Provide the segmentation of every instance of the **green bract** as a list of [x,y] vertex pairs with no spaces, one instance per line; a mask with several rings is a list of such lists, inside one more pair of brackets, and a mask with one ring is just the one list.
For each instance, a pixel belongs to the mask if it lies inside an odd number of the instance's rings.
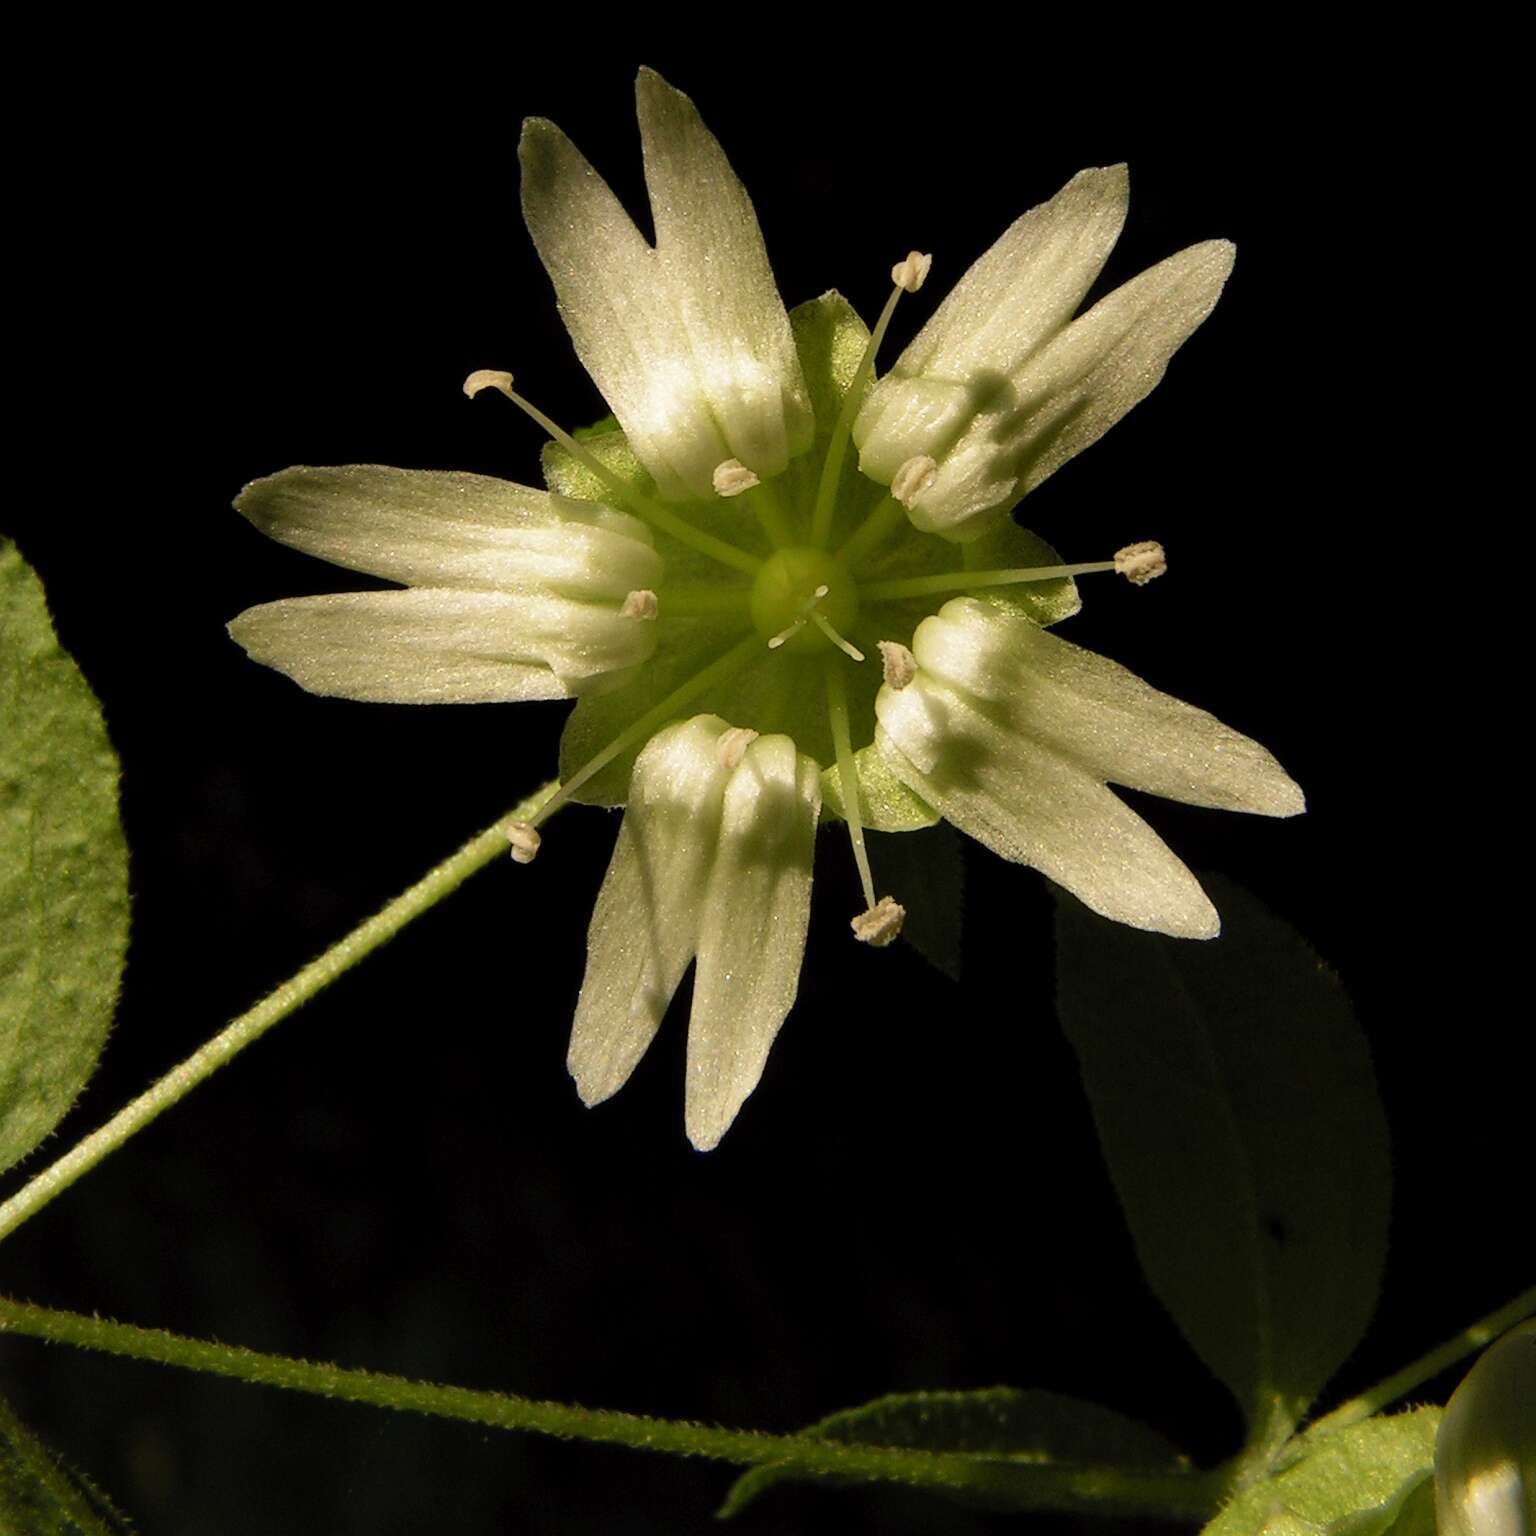
[[[809,886],[809,831],[823,808],[846,820],[868,910],[852,922],[858,938],[883,945],[898,932],[905,910],[877,892],[864,830],[911,831],[945,818],[1007,858],[1041,868],[1105,916],[1182,936],[1214,934],[1217,916],[1184,866],[1106,786],[1109,781],[1200,804],[1286,816],[1302,809],[1301,793],[1263,748],[1044,630],[1078,610],[1074,573],[1113,567],[1139,581],[1161,568],[1160,553],[1072,568],[1008,516],[1016,501],[1142,399],[1221,293],[1233,248],[1217,240],[1181,252],[1074,318],[1118,234],[1127,201],[1124,167],[1085,171],[1051,201],[1018,219],[945,300],[888,375],[876,381],[873,360],[897,299],[922,287],[930,259],[915,252],[892,268],[894,291],[872,333],[835,292],[785,312],[748,196],[688,98],[642,70],[636,94],[655,241],[649,244],[591,166],[552,123],[529,121],[521,145],[524,212],[579,355],[613,411],[611,420],[573,439],[517,394],[510,374],[478,371],[465,392],[498,389],[550,430],[545,493],[476,476],[365,467],[289,470],[247,487],[238,508],[276,539],[407,588],[272,602],[239,616],[231,631],[252,655],[319,693],[391,701],[577,699],[560,750],[562,789],[510,837],[520,861],[538,853],[540,825],[567,800],[630,808],[595,921],[572,1068],[589,1103],[617,1089],[644,1048],[692,956],[706,978],[728,929],[763,935],[766,963],[732,968],[727,988],[696,990],[692,1030],[710,1071],[690,1069],[688,1129],[696,1145],[713,1145],[751,1089],[796,991]],[[678,851],[691,806],[709,833],[688,858]]]

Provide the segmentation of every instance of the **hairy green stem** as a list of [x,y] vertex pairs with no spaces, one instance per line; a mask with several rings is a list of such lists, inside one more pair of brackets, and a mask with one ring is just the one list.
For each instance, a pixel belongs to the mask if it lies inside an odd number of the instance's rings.
[[1516,1324],[1536,1313],[1536,1287],[1531,1287],[1502,1306],[1462,1330],[1452,1338],[1356,1397],[1345,1402],[1308,1427],[1304,1438],[1322,1436],[1361,1421],[1401,1398],[1468,1355],[1483,1348]]
[[1148,1474],[1112,1467],[1062,1466],[737,1430],[537,1400],[277,1356],[0,1298],[0,1331],[335,1399],[507,1429],[746,1465],[775,1464],[805,1476],[902,1483],[911,1486],[980,1494],[1020,1509],[1044,1509],[1199,1518],[1209,1514],[1220,1486],[1212,1476],[1193,1473]]
[[558,787],[551,782],[473,839],[233,1022],[28,1183],[0,1207],[0,1241],[244,1049],[462,884],[468,877],[509,850],[504,829],[509,821],[529,819]]

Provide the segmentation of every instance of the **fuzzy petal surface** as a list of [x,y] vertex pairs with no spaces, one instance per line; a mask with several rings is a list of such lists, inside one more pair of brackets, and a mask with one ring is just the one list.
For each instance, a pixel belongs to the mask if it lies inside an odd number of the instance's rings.
[[918,627],[912,644],[919,664],[931,677],[970,696],[1012,731],[1050,748],[1102,780],[1189,804],[1275,816],[1297,815],[1306,808],[1302,792],[1265,748],[1201,710],[1156,690],[1119,664],[1071,644],[1019,616],[974,599],[956,599]]
[[865,402],[853,430],[863,472],[887,485],[903,461],[919,453],[939,458],[957,439],[994,384],[1013,376],[1071,320],[1104,264],[1123,226],[1129,194],[1125,165],[1079,172],[1056,196],[1019,217],[959,281]]
[[778,473],[811,442],[812,421],[786,312],[775,288],[751,201],[689,99],[647,70],[637,81],[637,100],[657,245],[650,247],[601,178],[558,128],[538,118],[525,123],[521,146],[524,216],[551,280],[579,357],[623,426],[630,445],[664,496],[712,499],[714,468],[732,456],[763,477]]
[[614,685],[648,657],[654,645],[654,625],[621,616],[617,608],[546,595],[422,588],[395,591],[349,593],[287,599],[250,608],[230,623],[229,632],[254,660],[282,672],[311,693],[377,702],[506,702],[565,697],[588,688]]
[[629,803],[589,929],[587,966],[578,1001],[567,1063],[583,1102],[593,1106],[621,1088],[649,1045],[696,949],[709,891],[728,771],[719,760],[715,745],[728,726],[716,716],[700,716],[657,733],[636,760]]
[[796,996],[809,918],[815,826],[820,808],[819,769],[786,735],[755,740],[733,773],[724,794],[719,845],[702,918],[687,1054],[685,1125],[690,1141],[702,1151],[715,1147],[760,1079],[768,1052]]
[[573,501],[502,480],[468,473],[406,470],[370,465],[295,467],[250,483],[234,504],[258,529],[282,543],[336,564],[408,585],[510,591],[544,589],[574,597],[623,599],[630,590],[655,587],[663,571],[647,527],[635,518],[599,504]]

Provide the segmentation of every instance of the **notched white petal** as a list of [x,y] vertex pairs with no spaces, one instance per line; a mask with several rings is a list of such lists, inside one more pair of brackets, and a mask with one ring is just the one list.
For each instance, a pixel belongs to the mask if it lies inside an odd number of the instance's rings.
[[701,716],[659,732],[638,755],[632,777],[629,803],[589,929],[587,966],[576,1010],[567,1062],[583,1102],[592,1106],[621,1088],[648,1046],[698,946],[699,931],[719,830],[721,804],[728,771],[719,761],[715,744],[729,728],[716,716]]
[[375,702],[504,702],[563,697],[618,683],[654,651],[655,628],[623,621],[616,608],[548,596],[419,588],[402,591],[349,593],[283,600],[249,609],[230,624],[229,632],[254,660],[284,673],[312,693]]
[[808,924],[815,825],[820,811],[819,770],[785,735],[753,740],[730,775],[723,799],[719,843],[702,918],[689,1032],[684,1123],[690,1141],[702,1151],[716,1145],[761,1077],[768,1051],[796,996]]
[[410,585],[506,592],[541,591],[573,598],[622,600],[630,590],[659,586],[663,570],[648,528],[636,518],[596,503],[574,501],[502,480],[462,472],[412,471],[371,464],[328,467],[297,466],[250,483],[234,502],[237,509],[260,530],[280,542],[345,567]]
[[648,245],[599,176],[556,127],[537,118],[526,123],[520,148],[525,216],[579,355],[621,422],[634,451],[666,497],[704,498],[714,494],[713,470],[732,457],[763,477],[776,474],[809,445],[814,427],[787,316],[776,291],[750,200],[690,100],[647,70],[637,81],[637,102],[656,245]]

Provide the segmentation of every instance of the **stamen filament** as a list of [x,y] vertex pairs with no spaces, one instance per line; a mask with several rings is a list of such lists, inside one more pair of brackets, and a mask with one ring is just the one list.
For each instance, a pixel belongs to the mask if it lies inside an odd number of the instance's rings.
[[744,499],[757,517],[774,548],[779,549],[789,547],[797,543],[777,487],[772,481],[762,482],[746,493]]
[[871,334],[832,431],[823,465],[813,512],[811,546],[823,548],[830,532],[836,490],[855,416],[862,402],[863,386],[873,370],[874,359],[888,327],[896,306],[905,289],[895,285]]
[[839,663],[829,657],[825,670],[829,718],[844,806],[844,813],[867,907],[873,909],[876,904],[875,890],[868,858],[859,804],[857,776],[851,743],[846,687]]
[[684,705],[715,684],[728,677],[760,653],[760,639],[755,634],[743,640],[681,685],[659,703],[632,723],[574,774],[544,803],[527,823],[530,830],[536,829],[579,789],[610,762],[634,744],[646,738]]
[[754,575],[762,563],[757,558],[718,538],[694,527],[665,506],[631,487],[554,421],[515,390],[509,373],[493,375],[482,369],[466,381],[465,391],[472,396],[484,387],[495,388],[532,419],[581,464],[601,479],[621,506],[690,547],[726,565]]
[[906,519],[906,508],[892,496],[888,495],[879,502],[864,521],[836,553],[836,558],[850,569],[900,527]]
[[1116,569],[1116,562],[1112,560],[1033,568],[946,572],[925,576],[861,583],[859,589],[861,598],[867,601],[895,600],[952,592],[963,592],[978,588],[1054,580]]

